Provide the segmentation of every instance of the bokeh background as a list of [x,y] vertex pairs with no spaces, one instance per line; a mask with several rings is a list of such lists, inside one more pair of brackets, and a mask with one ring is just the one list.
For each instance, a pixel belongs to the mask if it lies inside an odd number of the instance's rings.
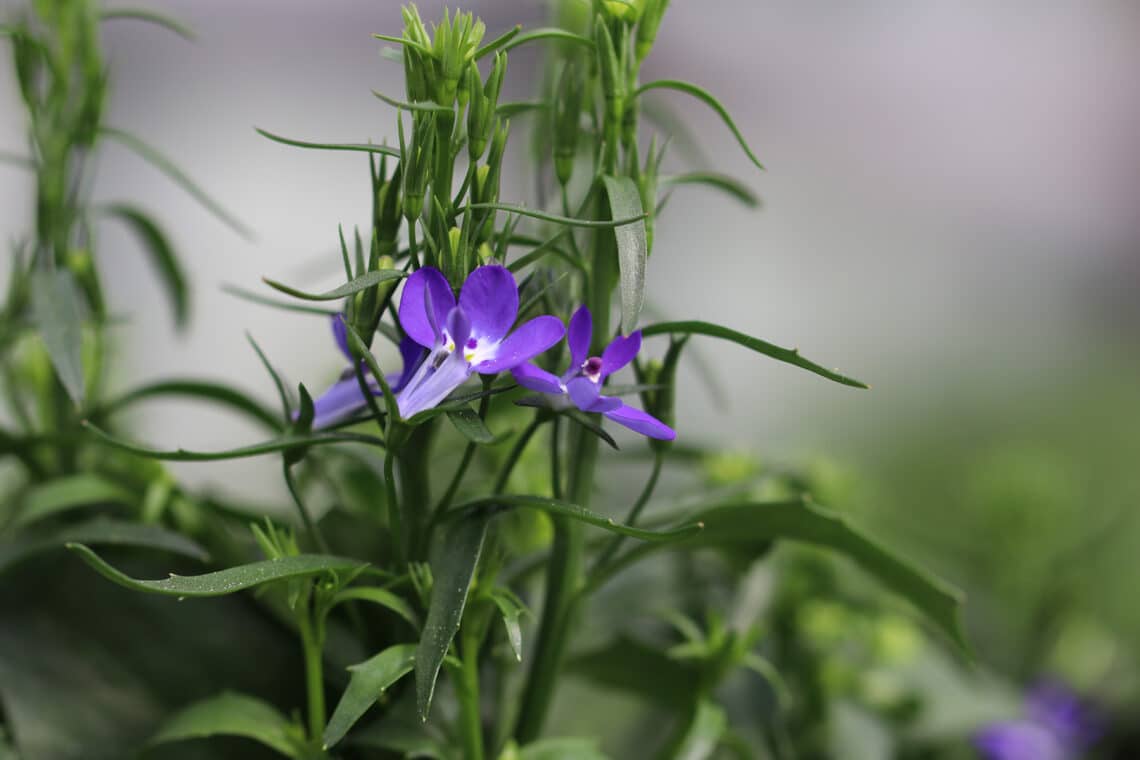
[[[652,308],[663,315],[729,324],[871,382],[872,391],[848,390],[726,344],[700,343],[698,354],[714,383],[693,370],[683,377],[680,433],[753,452],[762,463],[806,463],[826,482],[833,505],[972,592],[968,618],[982,660],[1023,681],[1046,669],[1110,699],[1135,699],[1140,617],[1134,586],[1140,570],[1140,73],[1140,4],[1110,0],[976,2],[675,0],[642,77],[689,79],[719,95],[769,169],[755,172],[713,113],[681,95],[661,96],[689,128],[675,137],[671,165],[732,172],[763,196],[763,210],[750,211],[696,187],[679,190],[659,224],[650,270]],[[290,379],[318,387],[340,368],[325,323],[255,306],[222,292],[223,282],[256,289],[262,275],[315,286],[337,282],[336,229],[367,222],[367,170],[359,155],[293,150],[258,137],[254,126],[314,141],[395,141],[394,114],[369,91],[402,92],[401,68],[382,58],[371,32],[399,32],[395,0],[148,0],[146,5],[183,19],[199,34],[193,45],[129,20],[107,25],[105,42],[116,73],[109,122],[138,133],[177,161],[256,234],[250,241],[236,236],[138,158],[112,145],[99,156],[97,198],[141,198],[184,253],[194,286],[194,327],[177,335],[134,242],[121,227],[102,228],[103,271],[112,303],[129,318],[116,333],[127,359],[115,380],[121,386],[172,374],[231,380],[268,400],[273,391],[242,333],[251,332]],[[140,438],[166,446],[221,448],[247,441],[252,430],[213,412],[172,404],[151,406],[134,421]],[[184,480],[254,498],[280,487],[273,463],[242,462],[174,467]],[[32,221],[28,176],[0,163],[0,233],[16,239]],[[472,0],[493,35],[516,23],[541,25],[546,8],[539,2]],[[23,118],[10,71],[0,73],[0,151],[21,151]],[[524,99],[537,87],[540,49],[512,52],[506,99]],[[504,200],[534,202],[520,119]],[[442,2],[420,2],[426,19],[442,11]]]

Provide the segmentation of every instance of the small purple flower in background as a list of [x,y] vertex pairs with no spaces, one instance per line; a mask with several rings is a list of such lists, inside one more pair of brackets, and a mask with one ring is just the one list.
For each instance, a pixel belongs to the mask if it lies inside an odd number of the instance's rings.
[[496,264],[475,268],[463,284],[457,304],[446,277],[436,268],[423,267],[412,274],[405,284],[399,308],[399,322],[410,338],[430,352],[396,397],[400,415],[406,418],[437,405],[475,372],[491,375],[514,368],[553,346],[564,336],[565,329],[561,321],[554,316],[539,316],[510,331],[518,313],[519,300],[517,283],[509,270]]
[[[347,419],[367,406],[367,400],[362,392],[354,370],[351,366],[344,371],[339,379],[314,400],[314,418],[312,424],[312,429],[320,429]],[[387,381],[395,394],[405,386],[422,358],[424,350],[414,341],[405,336],[399,347],[403,362],[402,373],[386,376]],[[347,342],[347,329],[342,315],[337,314],[332,317],[332,330],[336,344],[348,361],[352,363],[352,355]],[[365,369],[365,379],[374,396],[382,395],[378,381]]]
[[1026,697],[1024,717],[1016,720],[998,722],[985,727],[975,736],[974,743],[987,760],[1077,760],[1101,735],[1102,726],[1100,716],[1065,686],[1056,682],[1044,682],[1033,688]]
[[566,398],[582,411],[600,413],[617,423],[649,437],[664,440],[674,440],[676,433],[671,428],[647,413],[623,403],[620,399],[601,395],[601,389],[607,377],[628,365],[640,350],[641,332],[637,331],[628,336],[617,336],[604,350],[601,357],[588,355],[592,336],[592,315],[587,307],[581,306],[570,319],[567,338],[570,354],[570,367],[560,378],[532,364],[522,364],[511,371],[520,386],[542,393]]

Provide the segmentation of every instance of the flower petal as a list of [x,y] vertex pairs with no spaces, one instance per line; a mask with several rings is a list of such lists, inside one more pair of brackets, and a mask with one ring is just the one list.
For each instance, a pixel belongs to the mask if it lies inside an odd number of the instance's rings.
[[509,270],[499,265],[484,265],[473,270],[462,286],[459,302],[471,321],[473,335],[480,339],[496,342],[502,340],[513,324],[517,316],[519,300],[517,283]]
[[630,363],[639,351],[641,344],[641,331],[639,330],[627,336],[618,336],[607,346],[602,355],[602,367],[601,374],[603,379],[611,374],[620,370]]
[[435,355],[430,356],[428,360],[415,375],[404,390],[395,397],[401,417],[408,418],[419,412],[435,407],[470,377],[472,370],[459,352],[454,352],[447,356],[438,368],[433,370],[430,365]]
[[666,425],[647,413],[623,403],[619,407],[605,413],[606,417],[634,431],[652,438],[663,440],[672,440],[676,437],[676,433]]
[[511,372],[516,382],[524,388],[542,393],[560,395],[564,392],[556,376],[530,363],[525,363],[512,368]]
[[399,349],[403,364],[402,370],[398,375],[389,377],[389,382],[393,393],[399,392],[407,384],[427,353],[422,346],[409,336],[405,336],[400,342]]
[[[314,400],[314,417],[311,428],[318,430],[346,419],[367,405],[367,400],[361,392],[357,378],[354,374],[333,384]],[[381,392],[379,387],[371,377],[367,376],[373,394],[378,396]]]
[[[409,276],[404,285],[399,307],[399,321],[405,332],[422,347],[431,348],[435,345],[437,328],[445,323],[447,315],[455,305],[455,299],[447,280],[439,270],[431,267],[423,267]],[[430,300],[432,315],[428,314],[427,304]]]
[[621,399],[614,397],[598,396],[594,403],[585,411],[593,413],[606,413],[616,409],[622,405]]
[[566,385],[568,395],[575,406],[584,411],[588,411],[599,398],[600,390],[599,384],[585,377],[578,377],[569,381]]
[[558,318],[548,315],[538,317],[520,326],[499,345],[495,346],[489,358],[475,365],[474,370],[483,374],[493,374],[516,367],[548,349],[562,339],[566,329]]
[[446,324],[448,335],[457,347],[461,350],[463,345],[467,340],[471,333],[471,323],[462,306],[457,306],[449,311]]
[[589,356],[589,351],[592,335],[592,315],[588,308],[583,305],[577,309],[571,318],[568,327],[567,341],[570,351],[570,372],[576,372]]
[[347,329],[343,315],[338,313],[332,316],[331,325],[335,342],[339,349],[349,362],[352,362],[353,358],[347,342]]

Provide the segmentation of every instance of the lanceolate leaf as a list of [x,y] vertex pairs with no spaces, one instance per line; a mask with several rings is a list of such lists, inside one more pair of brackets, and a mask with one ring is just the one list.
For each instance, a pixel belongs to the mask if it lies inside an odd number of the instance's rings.
[[115,8],[102,11],[100,15],[102,19],[106,21],[118,19],[135,20],[150,23],[170,31],[188,41],[194,41],[195,36],[192,30],[183,24],[165,15],[148,9],[130,8]]
[[336,300],[356,293],[381,283],[402,278],[405,274],[399,270],[385,270],[367,272],[338,287],[326,292],[317,294],[305,292],[264,277],[264,282],[271,287],[284,293],[300,299],[312,301],[327,301]]
[[416,644],[400,644],[388,648],[366,661],[350,667],[350,681],[325,729],[323,743],[326,749],[338,743],[387,689],[413,669],[416,657]]
[[234,736],[252,739],[289,757],[300,757],[299,753],[303,746],[297,729],[276,708],[260,699],[247,695],[226,692],[192,704],[169,718],[159,729],[148,744],[152,745],[217,736]]
[[459,519],[448,527],[442,541],[438,545],[438,556],[431,562],[434,578],[427,617],[415,657],[417,708],[421,720],[427,720],[439,671],[454,636],[458,630],[474,573],[480,556],[487,526],[487,517],[481,514],[473,514]]
[[741,182],[729,176],[711,172],[693,172],[683,174],[661,177],[658,186],[663,187],[690,184],[698,184],[718,189],[751,208],[759,206],[760,200],[753,191]]
[[522,639],[520,621],[521,614],[526,612],[526,606],[508,589],[500,587],[493,590],[490,594],[491,599],[499,609],[507,632],[508,642],[517,660],[522,661]]
[[961,625],[960,614],[965,595],[953,586],[897,557],[854,528],[842,516],[805,501],[794,500],[783,502],[739,502],[710,507],[690,517],[704,523],[704,530],[683,540],[667,544],[646,544],[636,547],[610,565],[596,582],[603,581],[621,568],[661,548],[685,548],[752,546],[760,542],[783,539],[803,542],[829,548],[852,559],[883,584],[916,606],[964,650],[968,648]]
[[[644,303],[646,264],[648,254],[646,232],[644,221],[639,221],[632,224],[615,228],[620,276],[621,313],[621,333],[628,334],[634,330]],[[644,214],[638,189],[633,180],[628,177],[603,176],[603,180],[609,199],[611,214],[614,218],[638,217]]]
[[121,396],[108,402],[98,411],[105,414],[117,411],[136,402],[150,398],[182,397],[208,401],[226,406],[247,416],[265,426],[275,430],[281,430],[283,425],[281,416],[252,397],[231,386],[207,380],[191,380],[187,379],[155,382],[134,388]]
[[45,482],[34,487],[24,495],[22,509],[17,513],[15,525],[26,525],[62,512],[86,506],[104,504],[129,504],[132,500],[131,494],[125,489],[93,473],[83,473]]
[[310,149],[378,153],[400,158],[400,150],[390,146],[382,145],[347,143],[320,143],[297,140],[280,136],[259,128],[255,128],[259,134],[273,141],[290,146]]
[[844,385],[865,389],[871,387],[861,381],[845,376],[834,370],[829,370],[802,357],[797,349],[786,349],[726,327],[702,321],[690,320],[658,323],[642,328],[642,335],[646,337],[664,334],[685,334],[702,335],[725,339],[775,359],[788,363]]
[[670,89],[688,94],[699,99],[715,111],[730,130],[750,160],[760,169],[764,169],[764,167],[748,145],[742,134],[722,104],[713,96],[702,88],[687,82],[672,80],[659,80],[644,84],[634,93],[635,97],[653,89]]
[[82,325],[84,310],[82,294],[69,270],[62,269],[49,270],[38,270],[32,274],[32,307],[34,319],[47,352],[62,384],[73,401],[77,404],[82,402],[84,395],[84,375],[82,363]]
[[124,204],[112,204],[101,209],[107,214],[119,219],[129,226],[137,236],[150,257],[170,300],[176,325],[181,328],[186,325],[189,312],[188,286],[179,262],[166,236],[152,219],[145,213],[135,207]]
[[134,590],[179,597],[209,597],[225,595],[271,582],[332,572],[355,573],[366,564],[358,560],[334,556],[305,554],[261,561],[195,576],[179,576],[171,574],[169,578],[158,580],[140,580],[129,577],[107,563],[88,547],[79,543],[68,543],[66,547],[79,555],[84,561],[110,581]]
[[502,48],[504,52],[532,41],[543,39],[553,39],[571,42],[590,47],[594,44],[592,39],[572,33],[563,29],[554,27],[536,29],[525,33],[513,38]]
[[483,421],[473,410],[466,406],[462,406],[446,413],[448,418],[457,430],[467,439],[475,443],[485,444],[493,442],[495,438]]
[[354,600],[370,602],[384,607],[395,613],[404,619],[415,628],[421,627],[419,617],[413,608],[402,598],[396,594],[386,589],[375,587],[353,587],[340,591],[335,598],[335,604]]
[[612,220],[589,220],[567,217],[548,213],[512,204],[494,203],[474,203],[456,210],[462,211],[468,208],[473,209],[486,209],[504,211],[553,223],[574,227],[598,228],[619,227],[640,222],[645,218],[647,214],[642,213],[635,216],[620,217]]
[[159,526],[101,518],[97,518],[87,522],[63,527],[47,532],[34,530],[17,534],[6,541],[0,541],[0,573],[20,562],[33,556],[62,547],[69,543],[122,546],[168,551],[202,561],[209,559],[206,550],[190,539]]

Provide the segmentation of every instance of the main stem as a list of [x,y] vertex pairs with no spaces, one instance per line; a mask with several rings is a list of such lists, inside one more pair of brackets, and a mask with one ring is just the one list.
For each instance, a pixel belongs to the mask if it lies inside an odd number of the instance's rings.
[[484,760],[484,747],[479,695],[479,679],[478,666],[479,646],[482,636],[468,634],[461,636],[461,668],[457,685],[457,695],[461,713],[460,722],[465,760]]
[[302,641],[306,679],[306,687],[308,703],[309,740],[319,745],[322,741],[325,728],[326,714],[323,678],[323,662],[322,658],[323,640],[323,623],[310,620],[310,614],[308,610],[299,619],[300,634]]

